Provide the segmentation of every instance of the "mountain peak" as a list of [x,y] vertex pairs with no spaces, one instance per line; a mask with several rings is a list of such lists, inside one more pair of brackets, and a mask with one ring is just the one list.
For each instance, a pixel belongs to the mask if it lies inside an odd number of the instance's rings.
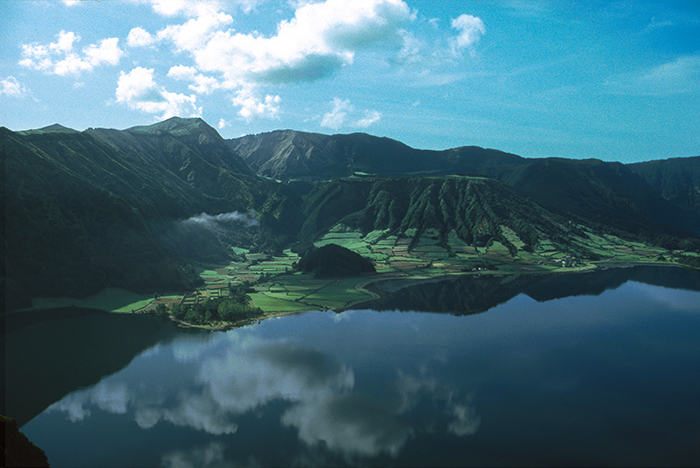
[[138,126],[127,129],[127,131],[134,132],[138,132],[154,134],[160,134],[164,133],[179,134],[204,131],[208,133],[212,131],[219,134],[200,117],[187,118],[177,117],[172,117],[163,121],[147,126]]
[[46,131],[76,131],[62,125],[58,123],[54,123],[54,124],[39,129],[37,130]]
[[76,132],[78,131],[71,128],[65,127],[59,123],[55,123],[55,124],[47,126],[48,127],[39,128],[35,130],[28,130],[31,132],[60,132],[69,133]]

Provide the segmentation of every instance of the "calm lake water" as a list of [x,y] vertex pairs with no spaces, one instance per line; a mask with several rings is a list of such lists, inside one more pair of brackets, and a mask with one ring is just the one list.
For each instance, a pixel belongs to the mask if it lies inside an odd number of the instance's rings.
[[[576,275],[514,285],[502,278],[499,287],[485,280],[483,304],[498,304],[459,311],[445,298],[442,309],[469,315],[391,310],[385,301],[370,311],[314,312],[280,318],[224,333],[183,331],[153,318],[92,314],[13,325],[7,335],[8,382],[22,380],[27,383],[8,384],[8,416],[16,408],[22,431],[46,452],[52,467],[153,466],[178,467],[385,465],[410,466],[561,465],[700,466],[700,291],[700,275],[680,269],[633,270],[623,272]],[[385,285],[386,292],[401,295],[401,285]],[[442,294],[465,285],[439,286]],[[41,387],[36,398],[28,388]]]

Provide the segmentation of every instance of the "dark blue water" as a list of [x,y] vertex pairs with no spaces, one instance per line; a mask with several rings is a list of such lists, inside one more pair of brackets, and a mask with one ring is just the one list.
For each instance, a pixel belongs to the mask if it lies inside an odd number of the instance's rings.
[[180,467],[382,465],[410,466],[560,465],[700,466],[700,293],[629,281],[601,293],[537,301],[522,293],[484,313],[462,316],[432,313],[355,310],[342,313],[316,312],[264,321],[260,324],[226,332],[171,333],[151,343],[126,366],[97,382],[64,395],[22,427],[22,431],[47,454],[52,467],[153,466]]

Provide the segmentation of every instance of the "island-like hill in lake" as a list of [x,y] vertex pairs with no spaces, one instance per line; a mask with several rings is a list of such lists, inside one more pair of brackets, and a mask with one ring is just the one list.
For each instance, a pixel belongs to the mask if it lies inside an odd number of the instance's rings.
[[371,250],[395,252],[374,255],[389,265],[409,261],[413,251],[421,253],[415,264],[432,265],[428,254],[444,249],[455,269],[462,256],[488,254],[487,249],[501,249],[508,258],[525,258],[527,251],[593,259],[613,254],[606,236],[674,250],[699,251],[698,157],[625,166],[596,160],[528,159],[494,150],[466,147],[442,151],[416,150],[393,140],[362,134],[326,135],[281,131],[226,141],[202,119],[172,118],[156,124],[123,130],[91,129],[80,132],[58,125],[18,133],[0,127],[0,144],[5,180],[3,187],[3,288],[7,310],[28,305],[33,297],[62,296],[81,298],[111,286],[148,294],[170,290],[190,290],[213,275],[223,278],[211,265],[245,270],[244,281],[254,281],[280,268],[281,263],[258,266],[265,255],[291,258],[290,248],[298,253],[337,239],[361,238],[363,242],[343,245],[361,253]]
[[348,249],[335,244],[327,244],[319,248],[306,253],[299,262],[298,269],[307,273],[311,273],[318,278],[333,278],[359,276],[365,274],[376,272],[375,268],[371,261]]

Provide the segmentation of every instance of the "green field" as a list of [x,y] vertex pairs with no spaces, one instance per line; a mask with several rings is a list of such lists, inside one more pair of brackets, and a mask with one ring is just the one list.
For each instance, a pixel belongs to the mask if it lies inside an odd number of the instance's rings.
[[[453,230],[440,240],[437,231],[429,230],[420,235],[416,229],[409,229],[399,236],[383,231],[372,231],[366,234],[337,225],[315,242],[316,247],[334,243],[350,249],[366,257],[374,263],[378,274],[356,278],[333,280],[321,280],[294,271],[295,264],[299,262],[299,256],[287,249],[279,257],[261,253],[251,253],[246,249],[234,249],[238,261],[227,264],[195,264],[195,270],[205,285],[201,290],[189,292],[185,303],[192,304],[228,294],[228,285],[253,284],[255,291],[249,294],[254,305],[267,313],[291,313],[304,310],[341,309],[354,303],[371,299],[373,295],[361,288],[362,283],[387,277],[425,279],[447,275],[494,274],[514,275],[541,272],[576,271],[590,269],[609,264],[632,263],[672,263],[674,255],[700,256],[694,253],[670,252],[662,248],[637,242],[629,242],[609,234],[598,235],[579,225],[585,236],[568,239],[568,245],[601,257],[596,259],[579,258],[578,253],[568,251],[556,241],[545,237],[540,238],[530,251],[524,250],[525,244],[508,226],[501,226],[502,239],[493,239],[484,247],[467,244]],[[34,298],[33,308],[61,307],[74,305],[116,312],[127,312],[153,309],[158,302],[169,304],[182,301],[185,293],[164,297],[154,303],[154,298],[117,289],[108,289],[82,300],[67,298]],[[515,247],[515,255],[508,249],[507,244]]]

